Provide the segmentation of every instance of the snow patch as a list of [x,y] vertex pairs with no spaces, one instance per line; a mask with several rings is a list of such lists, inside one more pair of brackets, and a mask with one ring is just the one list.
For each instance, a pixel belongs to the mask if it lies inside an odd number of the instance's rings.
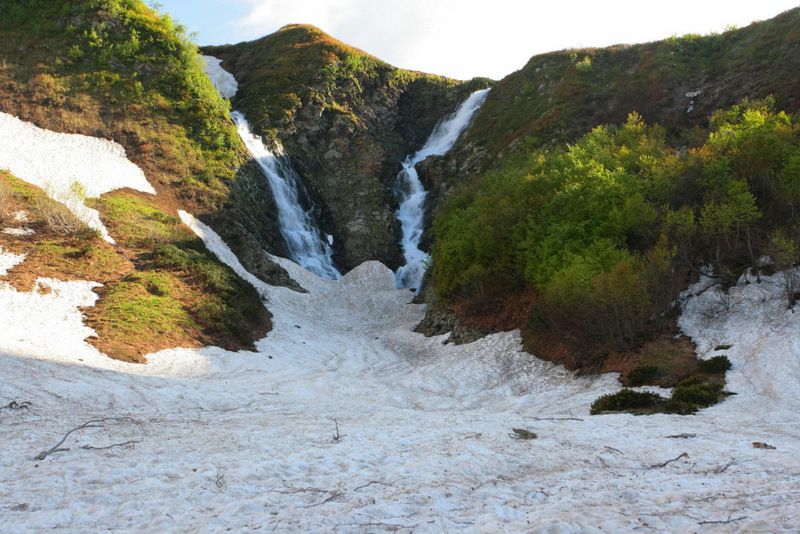
[[11,227],[2,229],[2,233],[9,235],[20,236],[26,236],[35,234],[35,230],[26,227],[22,228],[14,228]]
[[212,83],[223,98],[232,98],[238,92],[238,84],[234,76],[221,67],[222,60],[212,56],[202,55],[205,65],[205,70]]
[[4,250],[2,246],[0,246],[0,276],[6,275],[9,270],[23,262],[26,256],[25,254],[15,254]]
[[66,205],[77,218],[102,234],[103,238],[110,243],[114,242],[101,220],[97,211],[86,206],[82,197],[95,198],[107,192],[126,187],[152,194],[156,193],[141,170],[127,159],[124,148],[116,142],[84,135],[59,133],[39,128],[14,116],[0,112],[0,168],[6,169],[19,178],[42,188],[53,199]]
[[196,235],[202,239],[206,246],[219,260],[233,269],[239,276],[250,284],[264,296],[267,292],[267,287],[265,283],[247,271],[236,256],[224,242],[220,236],[209,227],[187,212],[183,210],[178,211],[181,221],[192,230]]
[[[755,277],[744,275],[736,286],[725,292],[719,286],[709,287],[704,279],[687,291],[697,296],[686,301],[679,324],[684,332],[692,337],[701,358],[709,358],[722,353],[726,354],[733,364],[733,369],[727,373],[728,388],[738,394],[720,405],[751,413],[753,417],[764,417],[765,404],[773,404],[769,419],[776,420],[783,418],[795,420],[800,407],[800,320],[793,309],[787,309],[783,277],[780,273],[762,278],[759,284]],[[719,351],[713,350],[719,345],[731,345],[730,349]]]

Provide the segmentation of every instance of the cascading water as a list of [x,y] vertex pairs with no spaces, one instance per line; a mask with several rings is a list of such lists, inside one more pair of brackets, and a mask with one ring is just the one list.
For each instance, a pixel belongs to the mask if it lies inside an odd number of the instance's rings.
[[[264,144],[261,138],[252,133],[250,126],[242,113],[233,110],[231,115],[240,137],[260,167],[272,190],[278,213],[278,221],[291,259],[312,272],[322,277],[333,279],[339,279],[341,274],[333,263],[331,244],[332,238],[328,235],[328,242],[324,241],[310,214],[302,206],[300,200],[299,178],[291,167],[273,154]],[[223,97],[230,98],[237,92],[237,84],[234,77],[220,66],[221,60],[208,56],[203,56],[209,78]]]
[[429,255],[418,247],[422,236],[427,193],[420,180],[415,166],[428,157],[434,155],[445,155],[453,146],[462,132],[466,129],[475,113],[484,102],[490,89],[473,92],[458,108],[454,113],[441,120],[436,126],[423,147],[404,161],[397,180],[400,200],[400,204],[397,216],[402,228],[402,247],[406,263],[396,271],[396,283],[399,288],[408,288],[419,289],[427,267]]
[[299,178],[291,167],[284,163],[265,147],[260,137],[253,134],[248,123],[243,114],[235,111],[231,115],[240,136],[267,179],[272,190],[277,207],[280,229],[285,240],[291,258],[305,268],[320,276],[337,280],[341,275],[334,265],[332,258],[332,250],[328,243],[324,242],[309,213],[300,206]]

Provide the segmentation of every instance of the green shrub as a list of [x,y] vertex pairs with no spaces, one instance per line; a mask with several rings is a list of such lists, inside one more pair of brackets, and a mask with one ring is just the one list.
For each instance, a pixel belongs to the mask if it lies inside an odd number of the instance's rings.
[[719,355],[707,360],[700,360],[698,363],[698,371],[705,373],[723,373],[732,368],[732,364],[726,355]]
[[658,377],[662,374],[659,367],[651,365],[646,365],[644,366],[640,366],[632,370],[628,375],[628,382],[630,386],[641,386],[647,384],[653,384]]
[[701,409],[712,405],[719,401],[723,388],[722,384],[705,380],[701,377],[691,377],[680,382],[673,390],[671,400],[694,405]]
[[665,399],[658,394],[647,392],[639,392],[626,388],[616,393],[604,395],[594,401],[591,407],[591,414],[598,414],[606,412],[640,411],[643,412],[653,411],[664,404]]
[[663,408],[663,412],[666,413],[682,415],[690,415],[696,413],[699,408],[696,404],[689,402],[673,399],[675,398],[671,398],[666,401]]
[[[723,384],[711,380],[707,377],[694,375],[687,378],[678,383],[673,390],[671,398],[667,399],[657,394],[648,392],[639,392],[626,388],[614,394],[604,395],[593,402],[590,413],[595,414],[608,412],[655,413],[668,413],[684,415],[693,414],[699,410],[715,404],[731,393],[723,391]],[[660,371],[654,366],[641,366],[634,371],[641,369],[640,374],[647,375]]]
[[[724,284],[732,282],[760,256],[769,253],[769,236],[787,236],[779,245],[791,265],[796,255],[796,229],[800,224],[800,125],[796,119],[774,109],[774,100],[746,101],[714,114],[694,149],[683,150],[670,144],[664,128],[646,124],[635,112],[621,125],[598,126],[572,144],[521,143],[504,161],[464,187],[439,211],[434,222],[433,283],[442,300],[458,301],[478,297],[489,288],[510,295],[523,286],[537,294],[537,317],[529,323],[558,336],[577,352],[590,345],[596,353],[633,349],[671,323],[675,298],[684,287],[681,272],[709,264]],[[722,362],[710,364],[707,373],[724,371]],[[794,289],[786,292],[790,303],[794,298]]]

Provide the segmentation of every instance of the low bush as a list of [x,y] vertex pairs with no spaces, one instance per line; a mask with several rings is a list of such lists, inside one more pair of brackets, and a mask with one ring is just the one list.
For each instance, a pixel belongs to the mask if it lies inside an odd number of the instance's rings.
[[698,363],[698,371],[705,373],[723,373],[731,369],[732,365],[730,361],[726,355],[719,355],[707,360],[700,360]]
[[648,413],[656,410],[665,404],[666,399],[657,394],[648,392],[639,392],[626,388],[616,393],[604,395],[594,401],[591,407],[591,414],[598,414],[608,412],[637,412]]
[[652,365],[643,365],[645,366],[640,366],[632,370],[628,375],[628,385],[636,387],[637,386],[641,386],[647,384],[653,384],[658,377],[662,374],[660,368]]
[[89,229],[87,225],[72,214],[72,213],[67,207],[60,203],[47,198],[41,198],[34,199],[33,206],[33,210],[45,223],[49,231],[57,235],[66,236],[74,236],[86,231]]
[[666,413],[681,415],[690,415],[696,413],[699,408],[696,404],[671,398],[664,404],[663,412]]
[[13,199],[13,194],[10,187],[4,182],[0,180],[0,222],[4,222],[11,219],[12,215],[12,211],[11,203]]
[[[591,414],[597,414],[609,412],[628,412],[638,414],[667,413],[685,415],[696,413],[699,409],[706,408],[715,404],[731,393],[725,392],[723,383],[714,381],[705,376],[690,376],[677,384],[673,390],[671,398],[667,399],[655,393],[634,391],[626,388],[614,394],[604,395],[593,402],[591,409]],[[651,366],[644,366],[636,369],[646,369]],[[643,373],[648,374],[650,370]]]
[[701,377],[688,377],[681,382],[673,389],[672,400],[684,403],[692,404],[700,408],[704,408],[712,405],[719,401],[723,391],[723,384],[709,381]]

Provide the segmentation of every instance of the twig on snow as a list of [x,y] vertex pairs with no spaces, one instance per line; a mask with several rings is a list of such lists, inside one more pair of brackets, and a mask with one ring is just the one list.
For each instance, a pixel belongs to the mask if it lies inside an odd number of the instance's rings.
[[373,485],[392,486],[396,483],[402,479],[398,479],[391,482],[373,481],[363,484],[350,491],[355,492],[365,488]]
[[713,473],[718,474],[724,473],[730,467],[736,463],[736,462],[735,458],[731,458],[727,463],[719,465],[712,470]]
[[573,417],[533,417],[532,420],[537,421],[576,421],[583,422],[584,419]]
[[368,527],[384,527],[388,530],[413,530],[417,527],[422,524],[422,522],[411,525],[403,525],[390,523],[386,523],[373,521],[374,522],[358,523],[343,523],[336,526],[355,526],[363,528]]
[[89,450],[107,450],[112,448],[125,446],[135,444],[141,443],[141,440],[130,440],[125,442],[112,444],[107,446],[101,447],[97,447],[88,445],[84,445],[80,447],[80,449]]
[[318,488],[312,487],[308,487],[306,488],[290,488],[286,490],[282,490],[278,489],[268,490],[269,492],[276,493],[291,495],[301,493],[331,493],[336,490],[326,490]]
[[330,493],[328,497],[322,501],[305,506],[300,508],[310,508],[323,505],[332,501],[344,495],[346,493],[337,490]]
[[[141,426],[139,422],[127,417],[121,418],[113,417],[109,418],[92,419],[66,432],[60,441],[50,449],[41,452],[32,459],[36,461],[40,461],[55,453],[68,451],[71,449],[61,447],[69,437],[75,432],[89,428],[103,428],[107,422],[125,422],[134,423]],[[131,443],[122,443],[113,445],[106,447],[100,447],[82,446],[81,449],[106,449]]]
[[338,420],[332,418],[331,420],[334,422],[335,428],[335,433],[331,436],[332,442],[337,443],[341,441],[345,436],[346,438],[346,434],[342,434],[340,435],[339,429]]
[[686,439],[693,438],[697,437],[697,434],[691,433],[680,433],[682,434],[678,434],[665,436],[665,438],[672,439]]
[[215,485],[220,491],[225,491],[227,487],[227,483],[226,482],[224,473],[219,466],[216,466]]
[[605,449],[620,454],[624,455],[624,453],[620,450],[613,447],[608,446],[604,446]]
[[666,461],[662,463],[650,465],[649,468],[653,469],[656,468],[661,468],[665,467],[669,464],[677,461],[683,458],[687,458],[689,457],[688,453],[684,452],[675,458]]
[[12,410],[23,410],[21,409],[29,410],[32,403],[28,401],[19,402],[11,400],[7,405],[0,407],[0,411],[7,409]]
[[708,520],[698,521],[698,525],[724,524],[728,524],[740,521],[748,518],[750,516],[742,516],[734,518],[730,515],[727,520]]
[[524,429],[516,428],[512,428],[513,433],[508,434],[512,439],[519,440],[527,440],[536,439],[538,436],[534,432]]

